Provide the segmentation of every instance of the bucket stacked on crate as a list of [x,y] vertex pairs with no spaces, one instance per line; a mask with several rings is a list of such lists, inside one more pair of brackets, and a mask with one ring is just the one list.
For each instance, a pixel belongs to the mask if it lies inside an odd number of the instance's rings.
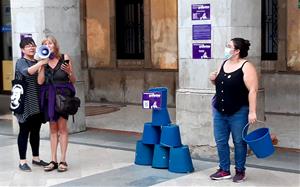
[[154,107],[152,109],[152,122],[148,122],[144,124],[144,128],[143,133],[142,140],[137,141],[136,147],[135,164],[140,165],[150,165],[154,168],[162,168],[167,169],[172,172],[180,173],[184,173],[193,172],[194,168],[192,162],[189,149],[187,145],[182,145],[180,133],[179,126],[175,124],[171,124],[170,116],[169,115],[167,105],[167,88],[162,87],[148,89],[148,92],[153,92],[157,93],[159,92],[161,96],[160,105],[158,108]]

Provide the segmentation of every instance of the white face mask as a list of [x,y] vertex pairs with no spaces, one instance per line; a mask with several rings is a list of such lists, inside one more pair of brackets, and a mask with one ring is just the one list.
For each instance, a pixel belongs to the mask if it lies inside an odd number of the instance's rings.
[[225,59],[229,59],[233,56],[232,51],[232,49],[227,47],[225,47],[224,53],[224,57]]

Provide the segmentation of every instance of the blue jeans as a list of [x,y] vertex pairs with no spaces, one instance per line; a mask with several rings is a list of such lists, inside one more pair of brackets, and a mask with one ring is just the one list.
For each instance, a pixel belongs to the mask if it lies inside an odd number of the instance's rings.
[[230,151],[228,141],[231,132],[234,146],[235,168],[240,171],[244,171],[245,169],[246,158],[247,150],[247,144],[243,141],[242,137],[242,133],[243,129],[248,123],[248,119],[249,107],[244,105],[241,109],[232,115],[224,115],[218,111],[213,107],[214,132],[215,141],[217,146],[219,160],[219,166],[222,170],[226,171],[230,171]]

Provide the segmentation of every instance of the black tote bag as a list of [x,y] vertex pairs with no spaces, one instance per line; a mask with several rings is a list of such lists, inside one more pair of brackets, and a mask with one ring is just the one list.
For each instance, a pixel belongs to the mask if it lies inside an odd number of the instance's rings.
[[15,78],[16,79],[12,80],[12,87],[10,101],[10,109],[13,113],[18,114],[23,114],[24,110],[24,106],[26,91],[27,84],[23,77],[20,73],[16,72]]

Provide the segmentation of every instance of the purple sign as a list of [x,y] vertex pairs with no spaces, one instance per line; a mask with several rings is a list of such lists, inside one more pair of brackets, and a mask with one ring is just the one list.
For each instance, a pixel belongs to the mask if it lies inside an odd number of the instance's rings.
[[209,43],[193,43],[193,59],[211,59],[211,44]]
[[28,37],[32,38],[32,34],[30,33],[21,33],[20,36],[21,41],[23,38],[27,38]]
[[161,92],[144,92],[142,97],[143,107],[145,109],[160,109],[161,107]]
[[192,4],[192,20],[210,20],[210,4]]
[[211,25],[209,24],[203,24],[199,25],[193,25],[192,29],[193,33],[192,32],[193,36],[193,40],[211,40]]

